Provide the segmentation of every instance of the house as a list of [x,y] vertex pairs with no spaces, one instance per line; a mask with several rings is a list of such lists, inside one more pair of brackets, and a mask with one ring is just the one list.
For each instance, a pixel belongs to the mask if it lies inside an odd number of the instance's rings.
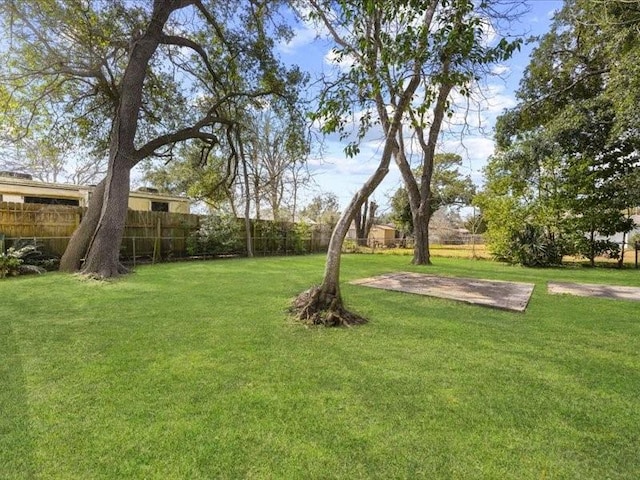
[[369,243],[372,243],[377,246],[395,246],[398,237],[397,232],[394,226],[390,225],[373,225],[369,234],[368,239]]
[[[54,183],[49,183],[33,180],[29,174],[17,174],[10,172],[0,172],[0,202],[64,205],[86,207],[95,187]],[[128,205],[130,210],[143,211],[159,211],[177,213],[189,213],[189,202],[187,198],[172,195],[160,194],[157,190],[143,187],[130,192]]]
[[[367,239],[367,245],[372,247],[379,246],[394,246],[398,241],[398,233],[393,225],[384,225],[376,224],[372,226]],[[347,238],[353,240],[357,239],[355,224],[352,222],[347,234]]]

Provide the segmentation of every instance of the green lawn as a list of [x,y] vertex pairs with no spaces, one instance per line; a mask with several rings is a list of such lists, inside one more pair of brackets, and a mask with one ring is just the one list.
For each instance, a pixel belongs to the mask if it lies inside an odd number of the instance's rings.
[[148,266],[117,282],[101,283],[60,274],[0,281],[0,479],[100,478],[127,479],[217,478],[354,479],[640,479],[640,303],[547,295],[547,280],[640,285],[640,271],[578,268],[531,270],[484,261],[437,258],[435,267],[410,267],[408,256],[352,255],[343,257],[343,281],[400,270],[533,282],[537,284],[526,314],[517,314],[442,300],[345,284],[342,291],[349,306],[372,320],[367,325],[350,329],[305,328],[288,319],[285,312],[292,296],[320,280],[325,258],[321,256],[230,260]]

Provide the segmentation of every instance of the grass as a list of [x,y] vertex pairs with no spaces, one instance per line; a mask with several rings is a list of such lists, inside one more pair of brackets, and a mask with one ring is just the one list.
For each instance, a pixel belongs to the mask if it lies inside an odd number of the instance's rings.
[[[468,244],[454,245],[448,244],[430,244],[430,253],[432,257],[437,258],[441,257],[450,258],[480,259],[489,260],[494,258],[485,244],[472,245]],[[413,248],[378,248],[358,247],[360,252],[380,254],[413,256]],[[567,265],[582,266],[589,266],[589,260],[579,256],[564,256],[563,263]],[[618,264],[618,259],[602,256],[596,258],[596,265],[602,267],[617,268]],[[635,267],[635,250],[626,247],[624,254],[624,265],[628,267]]]
[[322,256],[231,260],[149,266],[118,282],[102,283],[59,274],[11,279],[0,283],[0,479],[128,478],[383,479],[640,479],[640,326],[637,303],[546,294],[547,280],[640,285],[640,272],[631,270],[568,268],[536,271],[489,262],[442,258],[431,268],[409,266],[407,257],[384,255],[348,255],[343,258],[343,281],[393,271],[427,271],[440,274],[535,282],[536,287],[526,314],[511,313],[443,300],[344,284],[343,293],[349,305],[372,320],[365,326],[349,329],[307,329],[287,319],[285,311],[292,296],[321,279]]

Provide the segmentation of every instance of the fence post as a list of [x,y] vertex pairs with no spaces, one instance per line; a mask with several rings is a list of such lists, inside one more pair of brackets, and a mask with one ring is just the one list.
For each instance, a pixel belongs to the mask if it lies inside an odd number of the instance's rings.
[[0,254],[4,254],[5,252],[5,235],[0,233]]
[[154,243],[153,255],[152,264],[155,264],[156,259],[161,257],[161,220],[158,216],[156,227],[156,235]]

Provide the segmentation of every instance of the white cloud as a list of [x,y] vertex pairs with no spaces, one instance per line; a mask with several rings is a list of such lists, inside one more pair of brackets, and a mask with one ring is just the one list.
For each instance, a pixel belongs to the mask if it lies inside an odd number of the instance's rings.
[[497,64],[493,66],[492,65],[491,72],[492,75],[501,76],[511,73],[511,68],[508,66],[504,64]]
[[451,138],[443,142],[439,147],[439,152],[455,153],[460,155],[463,159],[463,172],[470,174],[474,177],[478,175],[486,164],[487,159],[494,153],[495,147],[494,141],[490,137],[477,135],[455,139]]
[[488,113],[500,113],[505,109],[514,107],[517,103],[513,94],[507,94],[504,85],[494,84],[490,84],[486,86],[484,94],[484,104]]
[[293,32],[293,37],[288,42],[279,44],[279,49],[285,54],[292,54],[302,47],[309,45],[318,37],[318,33],[315,28],[305,25],[303,27],[295,28]]
[[497,32],[490,19],[484,18],[481,20],[482,32],[481,43],[486,46],[491,45],[495,41],[498,36]]
[[353,56],[347,54],[343,55],[339,55],[336,50],[332,48],[325,55],[324,60],[326,64],[331,66],[336,67],[343,71],[349,71],[356,62]]

